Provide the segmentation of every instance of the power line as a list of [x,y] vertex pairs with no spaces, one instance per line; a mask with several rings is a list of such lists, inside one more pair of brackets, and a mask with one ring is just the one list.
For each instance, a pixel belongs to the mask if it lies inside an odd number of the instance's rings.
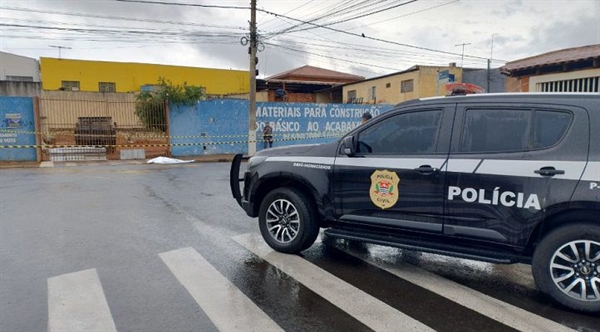
[[363,65],[367,66],[380,68],[385,69],[394,70],[398,71],[399,69],[395,68],[376,65],[368,63],[365,63],[357,61],[343,59],[327,55],[301,50],[290,47],[272,43],[266,43],[266,46],[267,45],[292,51],[305,53],[308,54],[320,57],[325,58],[341,61],[350,63]]
[[[287,15],[301,8],[306,6],[311,3],[315,1],[316,0],[313,0],[306,2],[303,4],[290,10],[283,14],[286,15]],[[276,20],[278,18],[271,18],[271,19],[264,23],[263,22],[263,26],[265,26],[272,22]]]
[[[365,8],[365,6],[369,5],[370,0],[364,0],[358,3],[352,4],[352,0],[342,3],[340,6],[336,7],[335,6],[330,10],[305,21],[301,21],[301,22],[292,26],[274,33],[276,34],[280,34],[301,26],[321,20],[329,16],[333,16],[341,13],[351,8],[350,12],[356,11]],[[383,0],[379,0],[380,3]]]
[[[411,0],[409,1],[384,8],[367,13],[352,17],[337,21],[328,23],[321,26],[319,27],[325,27],[333,25],[347,22],[353,20],[369,16],[376,14],[393,9],[415,2],[419,0]],[[297,32],[309,30],[319,28],[317,27],[309,27],[311,28],[306,28],[290,31],[291,32]]]
[[[417,49],[456,56],[461,56],[461,54],[451,52],[413,45],[391,41],[379,38],[372,37],[350,32],[343,30],[317,24],[316,23],[306,22],[308,24],[318,27],[337,32],[345,34],[368,39],[381,42],[400,46]],[[300,22],[304,22],[304,21],[275,13],[265,10],[259,10],[264,13],[276,16],[280,16],[294,21]],[[477,59],[487,60],[487,58],[478,56],[464,55],[466,57]]]
[[[440,50],[403,43],[396,42],[379,38],[372,37],[326,26],[290,17],[286,15],[279,14],[263,9],[257,9],[255,10],[257,11],[277,17],[282,17],[294,21],[311,25],[333,31],[345,34],[368,39],[380,42],[427,51],[457,56],[459,55],[465,57],[477,59],[487,60],[487,58],[473,55],[464,55],[452,52]],[[234,9],[249,10],[249,7],[235,6],[207,5],[184,3],[172,3],[155,1],[137,0],[115,0],[121,2],[140,3],[149,4],[183,6],[207,8]]]
[[119,16],[103,15],[93,14],[89,14],[74,12],[53,11],[45,10],[40,10],[28,8],[0,6],[0,9],[4,10],[49,14],[81,17],[106,19],[115,20],[122,20],[136,22],[153,23],[164,24],[179,25],[190,26],[205,27],[222,28],[241,29],[240,27],[221,25],[211,25],[188,22],[174,21],[170,21],[150,19],[144,19],[127,17]]
[[153,4],[163,5],[182,6],[208,8],[225,9],[248,10],[252,9],[250,7],[236,6],[211,5],[194,4],[184,3],[163,2],[159,1],[134,0],[117,0],[115,1],[122,2],[132,3]]
[[379,21],[368,23],[347,29],[348,31],[351,30],[355,30],[363,27],[376,25],[382,23],[401,18],[409,16],[427,11],[441,7],[449,5],[453,3],[459,2],[461,0],[453,0],[442,4],[430,7],[420,10],[394,17]]

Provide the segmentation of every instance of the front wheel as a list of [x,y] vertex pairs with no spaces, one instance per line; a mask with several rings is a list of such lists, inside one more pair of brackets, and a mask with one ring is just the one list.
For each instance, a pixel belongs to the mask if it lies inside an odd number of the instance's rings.
[[312,245],[318,236],[319,226],[315,212],[312,207],[311,201],[301,192],[292,188],[279,188],[270,192],[263,200],[260,206],[259,215],[259,228],[264,239],[270,247],[277,251],[284,253],[294,254],[306,249]]
[[546,235],[537,246],[533,257],[532,268],[534,279],[539,288],[559,303],[565,306],[579,311],[592,312],[600,312],[600,226],[582,223],[559,228]]

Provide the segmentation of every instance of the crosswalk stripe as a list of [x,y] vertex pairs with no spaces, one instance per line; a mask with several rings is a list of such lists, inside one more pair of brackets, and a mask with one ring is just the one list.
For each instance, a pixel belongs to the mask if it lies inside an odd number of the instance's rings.
[[274,331],[283,331],[280,327],[226,278],[221,274],[193,248],[189,247],[159,254],[160,257],[179,281],[195,300],[217,328],[221,331],[259,331],[263,332]]
[[290,276],[319,295],[346,312],[370,328],[376,331],[434,331],[431,328],[393,308],[376,298],[351,285],[298,256],[281,254],[274,251],[266,245],[260,236],[252,233],[234,237],[233,239],[244,247]]
[[337,248],[368,263],[414,284],[429,290],[452,301],[486,316],[508,326],[521,331],[538,331],[542,332],[547,331],[574,331],[565,326],[527,311],[489,296],[410,264],[401,262],[389,263],[374,259],[365,253],[358,253],[345,249]]
[[48,332],[85,331],[101,331],[106,332],[117,331],[99,278],[96,269],[91,269],[49,278],[47,281],[48,287]]

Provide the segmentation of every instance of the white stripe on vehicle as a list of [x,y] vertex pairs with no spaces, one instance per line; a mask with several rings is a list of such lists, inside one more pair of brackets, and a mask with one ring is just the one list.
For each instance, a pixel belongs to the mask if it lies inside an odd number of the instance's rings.
[[481,161],[481,159],[448,159],[448,165],[445,171],[451,172],[468,173],[473,173]]
[[434,168],[440,169],[446,159],[438,158],[352,158],[340,157],[335,160],[335,165],[338,166],[370,167],[380,169],[407,169],[409,170],[417,168],[424,165],[428,165]]
[[600,183],[600,162],[588,162],[587,166],[586,166],[584,174],[582,176],[581,180],[584,181],[599,181]]
[[99,278],[96,269],[91,269],[49,278],[47,281],[48,287],[48,332],[69,331],[117,331]]
[[159,256],[202,309],[220,331],[283,331],[280,327],[226,278],[221,274],[193,248],[190,247],[159,254]]
[[281,156],[278,156],[274,157],[268,157],[266,161],[285,162],[295,162],[312,163],[329,165],[333,165],[335,158],[331,157],[293,157]]
[[375,331],[391,331],[399,329],[403,331],[433,331],[431,328],[401,312],[383,302],[296,255],[288,255],[275,252],[265,244],[262,238],[257,234],[246,234],[232,238],[237,242],[258,256],[285,273],[364,324]]
[[485,159],[477,170],[475,174],[483,174],[505,176],[514,176],[527,177],[542,178],[542,176],[533,172],[544,167],[553,167],[557,170],[562,170],[566,173],[554,175],[551,179],[579,180],[583,172],[586,162],[582,161],[561,161],[523,160],[503,160]]
[[[586,161],[528,160],[511,160],[489,159],[454,159],[450,158],[444,171],[460,173],[468,173],[505,176],[512,176],[542,178],[536,171],[543,167],[553,167],[558,170],[563,170],[566,174],[556,174],[551,179],[577,180],[581,179],[587,181],[600,181],[600,162],[590,162],[586,168]],[[281,156],[277,157],[269,157],[266,161],[295,162],[314,164],[359,167],[365,167],[381,169],[401,169],[410,170],[425,165],[440,169],[446,160],[441,158],[374,158],[370,157],[362,158],[356,158],[341,156],[337,158],[325,157],[304,157]],[[585,167],[585,172],[582,179],[581,177]]]

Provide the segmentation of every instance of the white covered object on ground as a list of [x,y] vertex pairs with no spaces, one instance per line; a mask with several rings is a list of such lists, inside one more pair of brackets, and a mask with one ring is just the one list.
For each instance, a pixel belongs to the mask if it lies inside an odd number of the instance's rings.
[[193,160],[183,160],[165,157],[156,157],[158,158],[154,158],[147,161],[148,164],[174,164],[191,163],[195,161]]

